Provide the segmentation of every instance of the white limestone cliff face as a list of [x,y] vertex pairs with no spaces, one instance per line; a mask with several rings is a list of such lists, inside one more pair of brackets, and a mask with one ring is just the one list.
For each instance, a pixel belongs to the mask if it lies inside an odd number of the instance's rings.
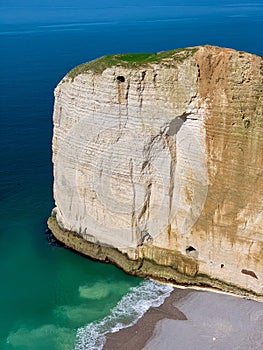
[[228,49],[207,46],[195,48],[155,62],[133,66],[126,64],[108,67],[99,73],[90,69],[74,77],[66,76],[55,89],[53,152],[55,209],[53,213],[60,228],[78,234],[86,241],[115,248],[134,260],[144,258],[152,260],[161,265],[171,265],[167,256],[176,252],[183,259],[179,270],[188,272],[184,257],[196,265],[191,276],[205,275],[263,295],[263,183],[262,176],[263,150],[262,91],[263,87],[262,58],[257,56]]

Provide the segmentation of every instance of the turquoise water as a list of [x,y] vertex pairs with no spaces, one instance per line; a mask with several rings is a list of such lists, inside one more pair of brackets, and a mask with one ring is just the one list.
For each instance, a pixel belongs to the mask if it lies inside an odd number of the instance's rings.
[[[122,327],[124,322],[132,323],[138,316],[137,312],[128,311],[128,306],[134,304],[134,295],[146,309],[153,302],[160,302],[162,296],[169,292],[169,287],[163,289],[157,284],[146,284],[140,279],[129,276],[113,266],[92,261],[63,248],[50,245],[46,233],[46,220],[53,206],[51,150],[53,89],[66,72],[77,64],[107,53],[134,51],[156,51],[178,47],[209,43],[263,54],[262,26],[263,22],[263,1],[221,1],[219,5],[217,1],[136,1],[129,2],[113,0],[92,2],[78,0],[72,1],[46,0],[38,1],[0,0],[0,121],[0,216],[1,222],[0,245],[0,350],[65,350],[74,348],[75,344],[77,349],[92,349],[92,341],[100,341],[97,335],[107,328]],[[112,315],[115,306],[119,310],[115,319]],[[149,304],[145,305],[143,300],[148,300]],[[146,295],[146,289],[151,293]],[[91,323],[97,319],[97,324]]]

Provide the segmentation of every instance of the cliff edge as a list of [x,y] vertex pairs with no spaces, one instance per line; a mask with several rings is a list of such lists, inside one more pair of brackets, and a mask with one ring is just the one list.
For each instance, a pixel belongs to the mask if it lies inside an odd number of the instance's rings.
[[53,149],[55,207],[48,222],[49,227],[56,237],[70,247],[93,258],[113,262],[129,273],[187,285],[209,286],[257,298],[263,298],[263,78],[263,57],[244,52],[207,45],[154,53],[109,55],[76,67],[61,81],[55,90]]

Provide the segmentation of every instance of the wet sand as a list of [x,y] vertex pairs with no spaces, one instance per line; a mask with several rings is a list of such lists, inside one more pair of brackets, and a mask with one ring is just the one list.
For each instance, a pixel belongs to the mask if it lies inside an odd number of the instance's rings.
[[159,308],[152,307],[145,314],[135,325],[115,333],[108,333],[106,337],[106,342],[102,350],[163,350],[187,350],[191,349],[200,350],[212,349],[221,350],[231,349],[248,350],[263,350],[263,303],[244,299],[233,296],[207,291],[199,291],[188,289],[175,289]]
[[156,325],[160,320],[165,319],[182,320],[186,320],[186,316],[178,309],[172,304],[187,296],[192,290],[180,289],[175,289],[170,295],[169,297],[165,299],[164,303],[158,307],[151,307],[135,325],[121,330],[115,333],[108,333],[106,336],[106,342],[102,350],[135,350],[143,349],[147,342],[152,336]]

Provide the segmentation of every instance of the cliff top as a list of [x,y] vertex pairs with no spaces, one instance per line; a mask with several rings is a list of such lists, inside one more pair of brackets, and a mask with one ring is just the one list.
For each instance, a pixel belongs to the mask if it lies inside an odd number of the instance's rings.
[[142,66],[146,66],[150,63],[157,63],[162,62],[171,67],[175,62],[181,62],[188,58],[193,56],[198,52],[200,48],[204,48],[212,53],[226,52],[231,53],[235,52],[241,54],[246,54],[253,55],[243,51],[239,51],[232,49],[219,47],[211,45],[200,45],[195,47],[179,48],[165,51],[155,52],[125,53],[121,54],[112,54],[100,57],[96,59],[79,65],[73,68],[66,76],[73,79],[80,74],[88,72],[92,72],[96,74],[100,74],[106,69],[115,66],[130,68],[136,68]]
[[171,50],[156,52],[127,53],[125,54],[110,54],[82,64],[74,68],[68,73],[68,77],[74,79],[78,75],[86,72],[91,71],[98,74],[102,73],[105,69],[114,66],[121,66],[131,68],[133,68],[150,63],[158,62],[162,60],[169,60],[182,61],[187,58],[193,55],[198,49],[198,47],[190,47],[188,48],[180,48]]

